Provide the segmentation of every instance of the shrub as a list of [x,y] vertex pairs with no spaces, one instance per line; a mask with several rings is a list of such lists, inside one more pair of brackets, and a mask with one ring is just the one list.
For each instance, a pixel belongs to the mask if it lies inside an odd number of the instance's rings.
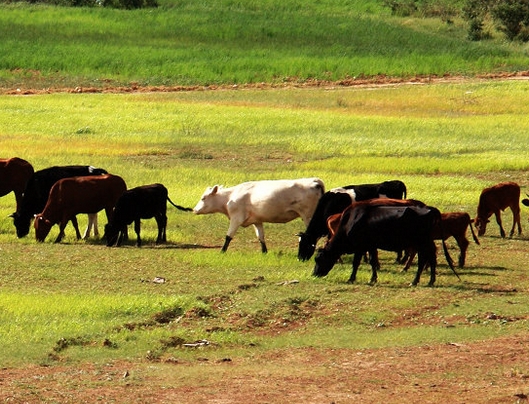
[[508,39],[513,40],[517,38],[523,40],[523,37],[528,35],[520,35],[524,30],[526,33],[529,22],[529,2],[526,0],[503,0],[497,2],[492,8],[491,13],[494,19],[499,25],[499,30],[505,33]]

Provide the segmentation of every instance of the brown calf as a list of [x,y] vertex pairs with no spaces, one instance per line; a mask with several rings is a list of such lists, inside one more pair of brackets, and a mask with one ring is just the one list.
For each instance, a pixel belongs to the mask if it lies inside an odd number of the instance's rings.
[[[460,249],[459,261],[458,262],[459,267],[463,267],[465,263],[466,253],[469,243],[466,237],[467,226],[469,226],[475,243],[479,245],[479,241],[474,232],[472,226],[472,221],[469,214],[465,212],[453,212],[449,213],[441,213],[441,222],[433,228],[433,240],[445,240],[450,237],[454,237]],[[411,265],[416,254],[416,251],[408,250],[405,258],[406,264],[402,271],[407,271]]]
[[522,233],[520,218],[520,207],[519,203],[520,195],[520,189],[519,185],[513,182],[504,182],[485,189],[481,193],[477,210],[477,215],[474,222],[475,226],[478,230],[478,235],[481,236],[485,234],[487,224],[493,213],[500,228],[501,237],[505,237],[505,232],[502,226],[501,215],[501,211],[510,208],[513,214],[513,224],[510,233],[510,237],[513,236],[516,224],[518,227],[518,234]]
[[108,174],[104,175],[65,178],[58,181],[51,188],[47,203],[42,213],[35,216],[35,232],[37,241],[44,241],[48,234],[54,224],[59,224],[60,232],[55,242],[60,242],[64,235],[64,229],[70,220],[74,221],[77,214],[82,213],[96,213],[104,208],[108,221],[111,219],[114,207],[118,199],[126,190],[126,185],[124,181],[121,177]]
[[15,211],[18,211],[27,182],[34,172],[32,165],[28,162],[17,157],[15,157],[8,159],[0,159],[0,197],[9,194],[10,192],[14,192],[17,206]]

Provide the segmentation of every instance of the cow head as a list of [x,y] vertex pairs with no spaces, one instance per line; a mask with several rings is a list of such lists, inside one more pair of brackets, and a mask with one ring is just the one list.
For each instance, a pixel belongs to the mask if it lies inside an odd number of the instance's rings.
[[311,258],[315,251],[316,243],[313,237],[310,236],[305,233],[299,233],[298,236],[299,236],[298,259],[301,261],[306,261]]
[[213,213],[218,211],[218,205],[220,201],[216,201],[215,198],[219,190],[223,186],[216,185],[213,187],[208,187],[197,204],[193,209],[194,214],[204,214]]
[[318,249],[315,259],[315,266],[312,275],[318,277],[322,277],[327,275],[333,267],[336,262],[338,258],[332,254],[328,250],[324,249]]
[[104,238],[106,238],[108,247],[114,246],[118,241],[118,237],[120,233],[120,229],[116,226],[111,224],[112,223],[109,223],[105,225]]
[[22,238],[29,234],[31,221],[31,217],[25,217],[20,214],[21,213],[16,212],[10,215],[11,218],[12,216],[14,223],[14,225],[16,229],[16,233],[18,238]]
[[43,242],[49,233],[53,224],[48,220],[43,217],[42,214],[37,214],[39,215],[35,215],[35,219],[34,224],[36,241]]
[[478,231],[478,235],[481,236],[483,236],[484,235],[486,231],[487,223],[489,223],[489,220],[478,217],[477,216],[474,220],[474,225]]

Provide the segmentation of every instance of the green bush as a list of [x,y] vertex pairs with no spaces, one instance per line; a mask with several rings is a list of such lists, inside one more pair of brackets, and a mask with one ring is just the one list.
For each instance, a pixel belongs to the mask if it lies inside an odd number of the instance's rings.
[[527,35],[527,27],[529,24],[529,2],[526,0],[504,0],[496,3],[491,12],[494,19],[499,25],[499,30],[503,32],[510,40],[518,39],[523,40]]

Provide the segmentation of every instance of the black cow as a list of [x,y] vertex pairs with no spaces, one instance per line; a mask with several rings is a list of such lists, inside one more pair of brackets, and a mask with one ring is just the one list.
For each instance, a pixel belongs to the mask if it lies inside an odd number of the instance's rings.
[[128,225],[134,222],[135,230],[137,237],[137,246],[141,247],[140,228],[141,219],[155,218],[158,228],[157,244],[166,242],[167,208],[167,201],[180,210],[189,211],[193,210],[190,208],[184,208],[173,203],[168,196],[168,192],[165,186],[161,184],[152,184],[133,188],[124,192],[117,202],[112,219],[105,227],[105,235],[107,239],[107,246],[121,245]]
[[327,219],[334,214],[341,213],[354,202],[362,201],[377,198],[405,199],[407,194],[406,186],[401,180],[393,180],[375,184],[350,185],[340,188],[336,188],[324,194],[320,199],[309,224],[304,232],[299,234],[299,238],[298,259],[302,261],[309,260],[314,253],[319,238],[329,235],[327,224]]
[[[18,238],[24,237],[29,233],[31,221],[35,214],[41,213],[46,205],[51,188],[59,180],[65,178],[78,176],[99,175],[105,174],[108,172],[101,168],[97,168],[90,166],[55,166],[40,170],[35,172],[28,181],[18,210],[10,216],[13,217]],[[71,220],[78,235],[79,232],[76,220]]]
[[[421,273],[427,264],[431,269],[429,287],[434,285],[437,260],[436,249],[432,234],[433,227],[441,221],[441,213],[435,208],[426,206],[419,202],[414,205],[407,206],[403,203],[399,206],[385,205],[383,200],[378,200],[354,203],[343,212],[337,231],[324,248],[319,250],[315,260],[316,264],[312,275],[320,277],[327,275],[342,254],[354,254],[353,263],[353,270],[348,282],[354,282],[359,264],[364,253],[368,251],[371,257],[372,274],[371,283],[375,283],[377,279],[377,269],[379,269],[377,250],[400,251],[410,248],[418,250],[418,271],[411,285],[418,285]],[[453,270],[451,259],[443,241],[446,258]]]

